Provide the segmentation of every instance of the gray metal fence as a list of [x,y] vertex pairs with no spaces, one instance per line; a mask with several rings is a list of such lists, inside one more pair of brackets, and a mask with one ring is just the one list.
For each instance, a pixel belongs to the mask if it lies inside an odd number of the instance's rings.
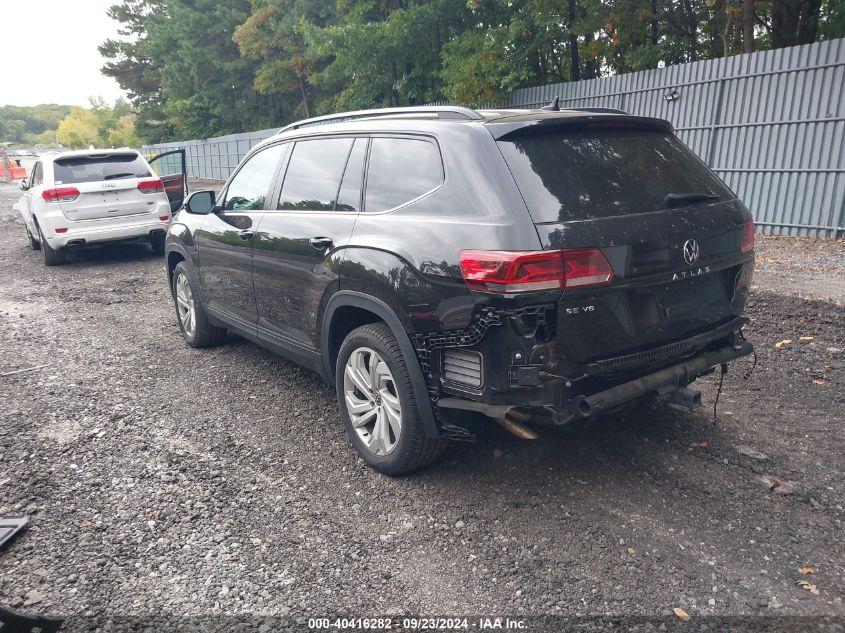
[[[512,107],[542,106],[559,95],[562,107],[599,106],[618,108],[635,114],[665,118],[673,123],[679,136],[728,183],[753,211],[757,224],[769,233],[834,237],[845,232],[845,40],[840,39],[802,46],[748,54],[578,82],[555,84],[516,90],[505,105]],[[274,129],[210,139],[143,147],[150,153],[183,146],[188,150],[189,175],[202,178],[226,178],[251,147],[274,133]]]
[[253,146],[276,133],[278,128],[263,130],[234,134],[198,140],[181,141],[142,146],[142,152],[148,156],[179,148],[186,149],[187,172],[189,177],[216,180],[226,180]]

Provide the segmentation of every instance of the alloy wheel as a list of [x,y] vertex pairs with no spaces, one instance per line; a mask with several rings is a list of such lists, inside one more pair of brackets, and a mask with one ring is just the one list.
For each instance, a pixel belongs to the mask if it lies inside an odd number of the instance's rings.
[[402,411],[395,381],[386,363],[379,353],[369,347],[359,347],[352,351],[347,361],[344,372],[344,400],[354,429],[365,447],[373,454],[383,456],[391,453],[396,447],[402,432]]
[[185,274],[181,273],[176,277],[175,291],[178,315],[182,326],[185,333],[189,338],[193,338],[195,329],[195,305],[190,284]]

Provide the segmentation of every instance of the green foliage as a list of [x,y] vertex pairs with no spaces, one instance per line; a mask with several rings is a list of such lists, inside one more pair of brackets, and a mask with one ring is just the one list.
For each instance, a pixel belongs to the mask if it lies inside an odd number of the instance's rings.
[[[59,123],[70,111],[71,107],[51,104],[46,104],[30,107],[10,106],[0,106],[0,142],[5,142],[21,145],[38,143],[38,137],[48,131],[54,131]],[[56,142],[54,134],[51,142]]]
[[242,55],[257,63],[254,86],[259,93],[270,95],[280,104],[280,112],[289,112],[288,116],[311,116],[313,92],[310,85],[311,76],[323,67],[322,59],[308,50],[303,34],[310,26],[321,28],[333,23],[336,17],[334,6],[330,3],[318,0],[253,0],[251,13],[247,20],[235,30],[234,38]]
[[272,125],[280,115],[274,99],[255,92],[252,85],[258,68],[255,62],[242,56],[233,38],[235,29],[248,19],[252,7],[249,0],[123,0],[109,9],[109,15],[124,25],[121,34],[124,39],[106,41],[99,49],[107,61],[103,68],[104,74],[114,77],[129,94],[131,102],[138,112],[137,132],[144,140],[163,140],[208,136]]
[[106,60],[103,71],[127,90],[138,117],[134,129],[145,142],[199,137],[277,126],[296,119],[339,110],[417,104],[446,100],[475,104],[500,103],[514,88],[646,69],[739,53],[845,36],[843,0],[613,0],[120,0],[108,13],[122,24],[121,39],[107,41],[99,48]]
[[65,119],[59,124],[57,132],[59,140],[63,145],[72,148],[82,148],[91,145],[96,146],[100,144],[101,138],[98,133],[99,119],[93,110],[79,107],[73,107]]
[[72,148],[103,147],[136,147],[141,144],[135,132],[135,115],[131,113],[129,103],[120,99],[111,108],[100,99],[91,99],[91,108],[72,107],[68,114],[58,125],[55,136],[62,145]]
[[464,0],[439,0],[397,3],[398,8],[392,8],[388,2],[380,3],[363,0],[346,2],[337,23],[323,28],[303,26],[304,36],[313,56],[329,61],[323,70],[312,77],[313,82],[325,94],[320,104],[323,111],[426,103],[443,97],[442,83],[438,70],[441,62],[443,45],[459,31],[468,15]]

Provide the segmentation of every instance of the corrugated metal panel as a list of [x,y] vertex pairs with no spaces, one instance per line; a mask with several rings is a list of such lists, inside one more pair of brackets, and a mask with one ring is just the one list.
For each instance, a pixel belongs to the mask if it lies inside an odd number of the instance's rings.
[[276,133],[278,128],[235,134],[199,140],[181,141],[150,145],[143,145],[142,150],[147,156],[177,148],[186,148],[187,172],[190,177],[223,180],[227,179],[252,147]]
[[[808,45],[673,66],[606,78],[515,90],[507,104],[511,107],[543,106],[559,94],[563,106],[593,106],[618,107],[632,113],[669,119],[686,144],[709,164],[749,206],[762,230],[779,234],[829,236],[845,231],[845,40],[840,39]],[[679,98],[669,101],[663,95],[674,90]]]
[[[845,40],[839,39],[809,45],[703,61],[597,79],[519,89],[512,93],[505,107],[535,107],[545,105],[558,95],[563,107],[613,107],[637,114],[668,119],[675,127],[680,138],[724,179],[751,209],[759,226],[766,232],[794,235],[832,236],[845,231]],[[144,146],[143,151],[150,154],[178,147],[187,147],[189,176],[226,179],[252,146],[276,132],[272,129],[201,140]],[[678,99],[666,100],[665,94],[675,91]]]

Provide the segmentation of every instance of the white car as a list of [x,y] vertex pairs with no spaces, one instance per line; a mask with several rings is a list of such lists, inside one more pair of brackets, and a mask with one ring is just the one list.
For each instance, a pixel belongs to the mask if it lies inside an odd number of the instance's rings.
[[34,164],[29,179],[21,183],[24,194],[14,206],[23,217],[32,249],[43,251],[45,266],[64,264],[67,251],[110,242],[149,241],[155,253],[163,254],[165,237],[172,215],[181,205],[187,191],[184,169],[184,153],[180,150],[166,154],[179,154],[181,169],[162,177],[157,176],[149,164],[165,156],[160,154],[148,162],[138,151],[123,149],[65,152],[44,156]]

